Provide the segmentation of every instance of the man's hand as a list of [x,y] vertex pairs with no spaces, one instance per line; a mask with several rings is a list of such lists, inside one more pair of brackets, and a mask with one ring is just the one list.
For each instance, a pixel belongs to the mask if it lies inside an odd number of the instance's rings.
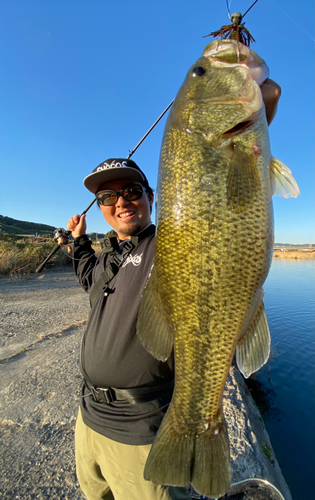
[[86,234],[87,227],[86,220],[86,215],[81,215],[81,216],[77,214],[70,218],[67,224],[67,227],[69,231],[71,231],[73,238],[77,238],[78,237]]
[[264,82],[261,86],[262,97],[265,105],[266,110],[266,114],[268,125],[271,123],[276,113],[278,104],[281,94],[281,87],[277,83],[272,80],[268,78]]

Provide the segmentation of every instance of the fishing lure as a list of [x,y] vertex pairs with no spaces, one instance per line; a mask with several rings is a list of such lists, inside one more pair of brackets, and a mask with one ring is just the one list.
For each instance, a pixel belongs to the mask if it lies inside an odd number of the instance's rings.
[[245,16],[249,11],[259,0],[255,0],[255,1],[243,16],[240,12],[237,12],[232,15],[228,14],[233,24],[222,26],[219,30],[212,32],[204,37],[212,36],[217,38],[226,39],[233,39],[238,41],[248,47],[249,47],[251,42],[255,42],[255,40],[247,28],[245,28],[245,23],[242,23],[242,21]]

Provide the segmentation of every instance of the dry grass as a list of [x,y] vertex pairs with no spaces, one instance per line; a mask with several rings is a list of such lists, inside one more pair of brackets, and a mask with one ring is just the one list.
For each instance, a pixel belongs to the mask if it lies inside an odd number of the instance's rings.
[[[37,241],[36,239],[28,238],[22,238],[12,235],[0,234],[0,275],[10,275],[10,276],[27,274],[35,272],[36,268],[41,264],[54,247],[56,243],[52,237],[43,241]],[[57,267],[70,265],[73,261],[60,249],[48,263],[46,267]]]

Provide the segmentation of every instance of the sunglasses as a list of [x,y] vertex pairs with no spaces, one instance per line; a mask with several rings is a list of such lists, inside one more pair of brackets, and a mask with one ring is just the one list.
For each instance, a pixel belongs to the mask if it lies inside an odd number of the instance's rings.
[[115,204],[121,195],[126,201],[133,201],[137,200],[141,198],[143,193],[146,189],[142,185],[134,184],[130,184],[119,191],[109,190],[111,189],[99,191],[95,196],[98,204],[100,205],[109,206]]

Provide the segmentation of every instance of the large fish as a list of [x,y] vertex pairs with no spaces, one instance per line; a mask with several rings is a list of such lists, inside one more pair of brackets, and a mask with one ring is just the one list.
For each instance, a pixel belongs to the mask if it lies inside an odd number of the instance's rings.
[[154,264],[143,298],[138,319],[138,336],[151,355],[163,360],[169,357],[174,345],[175,365],[175,389],[170,406],[162,422],[146,464],[145,478],[159,484],[182,486],[190,483],[202,495],[216,497],[224,496],[230,484],[230,467],[228,435],[222,408],[222,395],[229,368],[235,352],[239,369],[247,377],[262,366],[269,357],[270,337],[263,302],[263,285],[271,264],[273,249],[273,214],[271,197],[276,189],[282,196],[298,196],[299,190],[287,167],[271,156],[265,111],[259,86],[268,77],[268,67],[258,55],[236,41],[214,41],[206,47],[202,57],[193,65],[177,95],[166,124],[161,151],[158,183],[157,246]]

